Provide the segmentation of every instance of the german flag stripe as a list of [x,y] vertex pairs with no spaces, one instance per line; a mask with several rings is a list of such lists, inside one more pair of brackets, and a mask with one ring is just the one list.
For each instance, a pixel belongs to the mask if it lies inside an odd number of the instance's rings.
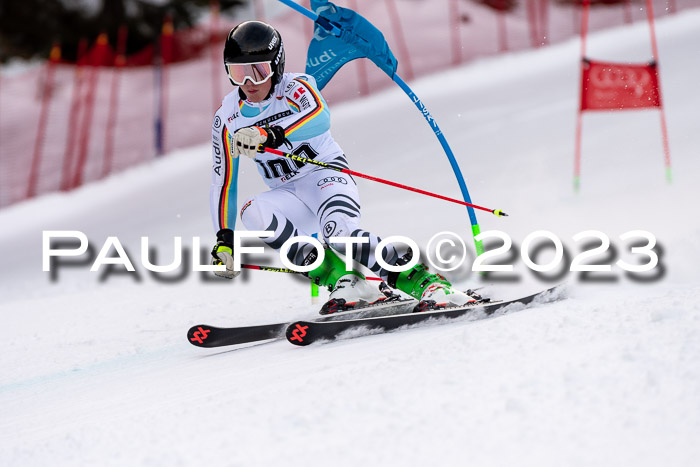
[[224,125],[222,132],[222,144],[224,151],[225,168],[224,173],[224,183],[221,192],[219,202],[219,224],[220,228],[228,228],[227,224],[229,208],[228,204],[231,181],[232,176],[231,171],[231,159],[232,155],[229,138],[229,133],[227,127]]
[[323,101],[316,91],[307,83],[302,80],[297,78],[295,80],[301,83],[309,92],[313,97],[316,103],[316,108],[310,113],[299,120],[295,122],[290,126],[285,129],[285,136],[288,136],[318,115],[323,112],[324,108]]
[[300,112],[301,110],[299,106],[292,100],[288,98],[287,97],[287,101],[290,106],[297,112]]

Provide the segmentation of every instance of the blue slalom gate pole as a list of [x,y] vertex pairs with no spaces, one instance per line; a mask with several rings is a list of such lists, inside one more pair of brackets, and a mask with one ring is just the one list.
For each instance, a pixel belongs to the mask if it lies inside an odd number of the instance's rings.
[[[470,196],[463,175],[451,149],[437,123],[423,103],[416,95],[410,87],[394,72],[390,74],[385,68],[384,70],[392,79],[407,95],[428,122],[441,145],[448,159],[459,184],[462,195],[465,202],[472,204]],[[333,35],[340,38],[343,32],[340,27],[336,24],[310,10],[291,0],[278,0],[281,2],[307,17]],[[468,216],[472,227],[472,233],[475,238],[480,232],[480,227],[478,223],[474,209],[467,205]],[[477,256],[482,254],[484,251],[482,242],[475,240],[474,239]]]
[[[451,149],[437,123],[428,111],[423,103],[415,94],[409,86],[395,73],[391,78],[410,98],[429,124],[441,145],[449,161],[460,187],[464,201],[468,203],[472,203],[463,175]],[[473,237],[476,237],[480,232],[480,227],[478,223],[474,209],[470,206],[466,206],[472,228]],[[482,242],[475,240],[475,244],[477,255],[481,255],[484,251]]]

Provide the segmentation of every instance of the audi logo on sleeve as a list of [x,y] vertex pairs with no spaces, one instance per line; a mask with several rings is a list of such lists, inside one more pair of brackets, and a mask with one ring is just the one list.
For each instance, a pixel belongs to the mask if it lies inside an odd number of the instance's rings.
[[346,179],[342,177],[338,177],[334,176],[332,177],[328,177],[324,178],[317,183],[317,186],[321,186],[330,183],[340,183],[345,185],[348,183]]

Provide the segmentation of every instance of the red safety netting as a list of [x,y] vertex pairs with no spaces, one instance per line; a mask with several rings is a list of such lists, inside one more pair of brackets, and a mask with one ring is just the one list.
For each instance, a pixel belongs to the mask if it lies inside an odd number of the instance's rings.
[[[222,98],[231,88],[220,61],[226,32],[236,23],[212,13],[210,21],[190,30],[173,32],[165,26],[160,43],[120,60],[119,45],[100,42],[86,46],[77,65],[61,62],[60,57],[20,74],[0,76],[0,208],[40,194],[71,188],[106,176],[175,149],[207,142],[210,137],[210,121]],[[382,30],[399,61],[398,74],[408,80],[481,57],[556,43],[580,34],[581,8],[561,0],[488,0],[483,2],[462,0],[337,0],[339,5],[355,9]],[[312,33],[312,22],[274,0],[254,0],[244,20],[258,18],[268,21],[280,31],[285,43],[288,71],[304,71],[307,47]],[[342,68],[323,92],[330,104],[383,90],[394,83],[368,60],[358,60]],[[632,0],[621,4],[591,9],[591,23],[597,30],[647,18],[641,1]],[[697,6],[697,0],[653,0],[656,11],[662,14]]]

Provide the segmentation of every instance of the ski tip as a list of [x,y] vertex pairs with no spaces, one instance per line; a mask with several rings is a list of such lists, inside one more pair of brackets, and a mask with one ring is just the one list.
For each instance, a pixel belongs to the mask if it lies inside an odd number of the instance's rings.
[[298,321],[290,324],[287,328],[285,334],[287,340],[291,343],[298,346],[305,346],[310,344],[313,342],[310,338],[308,330],[310,326],[309,327],[309,323],[302,321]]
[[200,347],[208,347],[207,343],[208,344],[207,340],[212,330],[210,326],[201,324],[203,325],[196,325],[189,329],[187,333],[187,337],[190,344]]

